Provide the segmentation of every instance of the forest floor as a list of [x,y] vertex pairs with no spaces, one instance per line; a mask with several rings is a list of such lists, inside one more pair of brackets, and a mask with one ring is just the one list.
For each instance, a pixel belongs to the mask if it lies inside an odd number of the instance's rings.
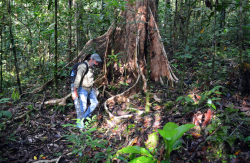
[[[117,151],[127,146],[136,146],[145,147],[149,142],[157,140],[154,152],[154,158],[160,161],[164,160],[164,142],[162,137],[158,134],[157,138],[153,139],[149,138],[152,133],[156,132],[169,122],[173,122],[179,125],[194,123],[201,126],[190,130],[181,137],[182,145],[179,149],[175,150],[171,153],[170,162],[182,163],[185,162],[232,162],[236,163],[240,162],[245,163],[250,162],[250,96],[246,95],[239,95],[235,81],[218,81],[197,85],[195,80],[193,83],[188,83],[181,92],[179,85],[173,87],[150,83],[148,88],[149,92],[150,112],[124,120],[118,124],[109,119],[103,105],[107,98],[106,93],[101,92],[98,98],[100,103],[94,112],[91,120],[85,120],[86,124],[86,129],[81,131],[73,126],[75,125],[76,113],[71,98],[67,98],[67,106],[47,105],[40,106],[42,102],[52,99],[52,86],[48,86],[43,93],[28,94],[16,102],[3,103],[1,109],[11,111],[12,115],[11,119],[2,118],[1,121],[5,126],[0,135],[0,156],[1,162],[6,162],[10,163],[19,162],[88,162],[126,162],[127,155],[120,156],[120,161],[114,157]],[[122,115],[132,113],[134,108],[144,111],[147,101],[146,96],[139,93],[135,95],[131,98],[129,103],[121,103],[109,106],[109,110],[115,115]],[[61,98],[65,96],[70,92],[69,84],[62,80],[59,94]],[[124,90],[124,86],[117,85],[107,90],[111,94],[115,94]],[[30,91],[27,87],[27,92]]]

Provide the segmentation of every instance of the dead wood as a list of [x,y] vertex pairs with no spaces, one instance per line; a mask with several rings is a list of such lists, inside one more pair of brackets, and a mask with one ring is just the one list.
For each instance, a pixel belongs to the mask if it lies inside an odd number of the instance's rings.
[[59,157],[55,159],[49,160],[41,160],[33,162],[34,163],[50,163],[54,162],[58,163],[60,160],[62,156]]
[[54,104],[65,106],[66,105],[66,101],[71,95],[71,93],[66,96],[60,99],[55,99],[47,101],[44,102],[45,105],[49,104],[50,105],[56,105]]

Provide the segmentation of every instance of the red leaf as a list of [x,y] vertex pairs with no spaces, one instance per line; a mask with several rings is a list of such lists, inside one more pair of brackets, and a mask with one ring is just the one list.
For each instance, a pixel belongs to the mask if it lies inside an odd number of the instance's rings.
[[206,125],[210,122],[212,115],[212,113],[210,109],[209,108],[206,114],[205,112],[205,119],[203,123],[202,122],[202,127],[206,127]]
[[193,115],[193,124],[197,125],[195,126],[200,126],[202,120],[202,116],[203,116],[199,110],[197,113]]
[[199,138],[203,136],[197,133],[193,132],[191,133],[193,137],[194,138]]

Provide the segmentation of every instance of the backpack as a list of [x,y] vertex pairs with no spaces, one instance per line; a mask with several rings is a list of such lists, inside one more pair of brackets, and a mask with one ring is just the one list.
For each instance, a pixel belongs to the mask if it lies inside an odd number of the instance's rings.
[[75,64],[70,72],[70,82],[73,83],[74,83],[77,73],[77,69],[79,65],[83,63],[84,64],[85,64],[87,69],[86,70],[83,77],[82,76],[81,82],[83,78],[88,72],[89,68],[87,63],[86,62],[83,62]]

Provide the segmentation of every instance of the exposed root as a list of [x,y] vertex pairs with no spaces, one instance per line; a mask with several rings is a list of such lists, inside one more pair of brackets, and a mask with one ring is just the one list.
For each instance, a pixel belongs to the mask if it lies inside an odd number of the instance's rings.
[[[142,114],[145,112],[135,109],[139,113],[128,114],[130,115],[117,116],[113,115],[108,109],[107,105],[107,101],[109,103],[113,103],[113,104],[117,102],[129,102],[129,97],[133,94],[133,90],[137,85],[142,73],[140,70],[139,66],[137,62],[137,51],[139,36],[139,32],[138,30],[138,35],[136,41],[135,61],[135,63],[137,68],[138,74],[137,80],[134,85],[127,90],[120,94],[114,96],[105,101],[104,106],[104,107],[110,118],[111,119],[112,119],[114,123],[113,123],[107,120],[107,123],[111,126],[113,127],[115,124],[116,123],[118,123],[123,119],[129,118],[133,116],[137,116]],[[145,87],[147,85],[145,81],[147,80],[144,80],[144,85]],[[146,93],[146,87],[144,89]],[[145,79],[145,76],[144,77]]]
[[41,91],[51,82],[53,82],[53,79],[50,79],[50,80],[46,82],[46,83],[39,87],[34,89],[32,92],[27,92],[20,95],[19,99],[21,99],[24,95],[29,94],[33,94],[37,93]]
[[71,95],[71,93],[69,94],[63,98],[59,99],[55,99],[47,101],[44,102],[45,105],[49,104],[50,105],[55,105],[56,104],[64,106],[66,105],[66,101],[68,97],[69,98]]

